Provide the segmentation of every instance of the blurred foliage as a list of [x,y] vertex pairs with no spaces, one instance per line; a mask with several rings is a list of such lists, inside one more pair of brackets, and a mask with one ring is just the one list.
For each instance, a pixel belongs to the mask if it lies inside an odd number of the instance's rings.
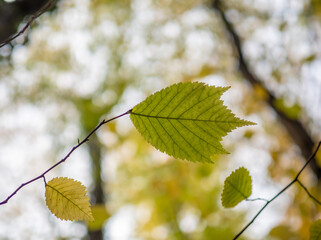
[[[125,203],[138,205],[140,211],[146,214],[138,214],[137,221],[137,227],[138,233],[146,239],[208,239],[220,236],[224,239],[230,239],[237,231],[241,227],[243,217],[241,213],[233,216],[224,211],[220,211],[220,194],[223,188],[219,182],[220,174],[219,161],[215,165],[205,164],[197,164],[165,157],[164,154],[156,154],[151,158],[150,153],[153,152],[152,148],[145,143],[137,140],[142,139],[137,133],[133,132],[129,140],[138,139],[134,141],[138,146],[132,147],[136,150],[119,166],[117,176],[118,180],[109,187],[109,196],[111,196],[111,206],[115,205],[114,208]],[[184,224],[184,219],[193,219],[192,227]],[[158,229],[164,227],[165,237],[158,236]]]
[[275,105],[278,110],[282,112],[288,117],[291,119],[298,119],[300,115],[301,110],[301,106],[300,105],[296,103],[294,104],[289,106],[285,103],[284,99],[276,99],[275,101]]
[[96,231],[102,228],[105,222],[110,216],[106,209],[106,207],[102,204],[98,204],[91,207],[91,208],[94,220],[95,221],[88,222],[88,229],[91,230]]
[[[164,0],[150,1],[83,0],[79,1],[60,1],[56,11],[39,19],[40,24],[30,32],[30,39],[27,46],[16,45],[12,52],[11,62],[0,62],[0,87],[7,89],[6,95],[9,100],[0,102],[2,116],[19,106],[30,104],[39,108],[46,117],[46,133],[52,136],[51,151],[42,158],[51,163],[56,162],[58,157],[81,136],[85,135],[103,119],[124,112],[155,91],[176,82],[199,80],[211,84],[232,86],[230,93],[223,96],[226,104],[237,114],[247,115],[260,126],[253,129],[240,130],[225,139],[230,156],[215,156],[215,164],[195,164],[180,160],[175,160],[156,151],[129,125],[126,119],[110,123],[99,132],[93,141],[101,158],[101,168],[92,176],[88,173],[79,172],[73,165],[78,159],[66,163],[61,167],[75,175],[84,174],[89,178],[88,183],[93,185],[93,179],[100,176],[104,182],[105,203],[94,206],[93,213],[97,221],[89,225],[89,230],[103,229],[108,237],[109,225],[124,206],[134,206],[136,215],[133,236],[142,239],[230,239],[246,224],[247,211],[252,209],[251,202],[233,210],[223,210],[220,201],[223,181],[230,171],[240,165],[248,167],[253,177],[253,195],[267,194],[269,198],[279,187],[289,183],[303,164],[299,150],[295,147],[273,113],[266,105],[267,93],[261,88],[250,89],[237,72],[235,57],[220,21],[209,7],[208,2],[195,0],[179,1]],[[247,56],[251,67],[264,79],[267,87],[274,91],[280,101],[280,109],[294,118],[302,118],[315,136],[320,136],[318,116],[313,110],[318,98],[312,98],[309,109],[304,101],[310,94],[302,95],[302,91],[308,92],[319,89],[310,82],[304,84],[303,71],[320,61],[320,56],[313,46],[318,45],[317,32],[305,21],[304,2],[298,7],[291,4],[281,7],[270,2],[233,0],[226,2],[229,19],[233,22],[245,43]],[[314,204],[297,185],[287,193],[290,200],[281,200],[283,205],[274,207],[279,219],[275,221],[275,226],[253,226],[269,232],[267,236],[256,236],[252,239],[307,239],[310,224],[320,216],[320,207]],[[51,238],[73,238],[80,229],[70,227],[70,232],[62,234],[63,228],[44,213],[43,217]],[[6,227],[2,234],[18,232],[7,216],[17,217],[21,215],[22,207],[17,206],[10,213],[0,215],[0,225]],[[310,172],[306,171],[300,178],[320,200],[320,188]],[[317,17],[319,1],[310,1]],[[11,130],[2,128],[3,136],[11,135]],[[36,230],[32,229],[29,238],[35,238]],[[244,235],[244,239],[251,239],[250,231]],[[84,152],[86,162],[94,163]],[[24,127],[14,129],[23,132]],[[85,149],[89,154],[89,144]],[[32,216],[27,216],[30,223]]]
[[281,240],[285,240],[292,239],[290,240],[301,239],[296,234],[296,233],[292,231],[290,226],[284,225],[281,225],[274,227],[270,232],[269,234],[271,238],[270,238],[271,240],[276,239]]
[[321,2],[318,0],[310,0],[310,5],[309,7],[312,12],[313,10],[313,12],[317,17],[321,17]]

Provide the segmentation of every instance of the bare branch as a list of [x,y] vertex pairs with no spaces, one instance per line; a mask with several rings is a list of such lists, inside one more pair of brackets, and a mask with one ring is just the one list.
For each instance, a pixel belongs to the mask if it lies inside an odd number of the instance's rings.
[[261,213],[267,206],[284,192],[296,182],[299,182],[298,178],[302,172],[306,167],[315,157],[315,156],[319,149],[321,145],[321,141],[320,141],[317,146],[317,147],[313,153],[306,162],[300,170],[294,179],[285,187],[280,191],[272,198],[266,202],[266,203],[251,220],[233,239],[234,240],[240,237],[245,230],[252,224]]
[[0,43],[0,48],[10,43],[15,39],[24,33],[30,26],[33,22],[33,21],[39,17],[44,13],[50,9],[55,5],[56,0],[49,0],[45,5],[40,8],[37,12],[29,17],[29,19],[24,27],[19,31]]
[[91,131],[80,143],[78,139],[78,144],[73,147],[67,154],[67,155],[58,162],[44,172],[40,175],[22,184],[11,194],[7,197],[4,201],[0,202],[0,205],[3,205],[7,203],[20,189],[29,184],[41,178],[43,178],[45,183],[46,183],[45,178],[45,174],[46,174],[55,168],[59,165],[67,160],[73,152],[86,142],[90,140],[88,139],[103,125],[114,120],[123,116],[131,113],[131,110],[128,111],[122,114],[108,120],[104,120],[99,123],[96,127],[96,128]]
[[321,203],[317,198],[313,196],[303,184],[300,180],[297,180],[298,184],[303,188],[310,198],[316,202],[317,204],[321,205]]

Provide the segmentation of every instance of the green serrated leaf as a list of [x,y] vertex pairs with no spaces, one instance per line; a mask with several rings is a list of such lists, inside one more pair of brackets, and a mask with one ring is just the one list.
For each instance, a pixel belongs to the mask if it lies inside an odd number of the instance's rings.
[[221,198],[223,207],[227,208],[231,208],[235,206],[242,201],[246,199],[251,195],[252,191],[252,180],[248,170],[246,168],[242,167],[229,174],[231,175],[225,179],[223,191]]
[[152,95],[134,107],[131,112],[131,119],[136,128],[149,143],[159,150],[168,154],[176,158],[184,159],[196,162],[211,162],[211,156],[215,154],[224,154],[228,153],[222,146],[220,142],[227,133],[238,127],[249,125],[253,125],[254,123],[237,118],[231,111],[225,107],[219,97],[230,87],[216,87],[197,82],[191,83],[177,83]]
[[310,238],[308,239],[313,240],[321,240],[321,219],[318,220],[311,224],[310,229]]
[[71,179],[63,177],[58,177],[53,179],[46,184],[46,203],[50,211],[57,217],[63,220],[84,220],[93,221],[94,219],[90,207],[89,198],[86,194],[86,188],[78,181]]

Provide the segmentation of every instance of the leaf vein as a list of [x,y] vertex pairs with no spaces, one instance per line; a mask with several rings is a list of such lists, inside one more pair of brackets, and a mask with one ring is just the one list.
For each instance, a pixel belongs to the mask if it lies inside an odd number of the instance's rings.
[[[223,123],[240,123],[240,121],[238,118],[237,121],[233,121],[215,120],[209,120],[199,119],[177,118],[173,118],[169,117],[161,116],[148,115],[134,112],[131,112],[131,114],[136,115],[143,117],[152,118],[158,118],[170,120],[175,120],[192,121],[206,122]],[[241,121],[246,123],[248,121]]]
[[65,198],[66,199],[70,202],[77,208],[86,215],[90,218],[91,216],[87,213],[82,210],[84,209],[82,209],[75,203],[65,195],[64,194],[53,187],[47,184],[47,186],[51,188],[52,189],[57,193],[57,197],[58,195],[58,194]]
[[[191,95],[187,94],[186,94],[182,100],[178,103],[177,104],[171,111],[168,115],[169,117],[174,111],[175,110],[176,110],[178,106],[180,106],[183,101],[186,101],[184,100],[188,97],[191,98]],[[193,90],[192,88],[193,95],[197,94],[199,92],[195,90],[199,90],[197,89],[201,87],[202,86],[197,86],[197,88]]]
[[[199,152],[193,145],[188,142],[185,138],[177,129],[171,122],[170,120],[169,122],[178,133],[186,143],[190,146],[192,146],[190,147],[194,149],[194,151],[195,151],[200,154],[200,155],[206,159],[208,159],[208,158]],[[189,153],[188,155],[190,155]]]
[[233,188],[245,199],[247,198],[243,192],[242,193],[240,189],[239,191],[239,188],[232,183],[232,182],[227,179],[227,181],[232,187]]

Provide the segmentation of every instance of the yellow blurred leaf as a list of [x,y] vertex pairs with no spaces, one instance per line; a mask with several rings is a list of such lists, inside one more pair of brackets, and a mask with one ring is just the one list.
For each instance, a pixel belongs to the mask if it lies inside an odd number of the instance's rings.
[[105,222],[110,216],[110,215],[107,211],[104,204],[99,204],[92,206],[92,208],[91,208],[93,216],[95,220],[91,222],[88,223],[88,229],[92,231],[96,231],[102,229],[102,227]]
[[254,92],[257,97],[263,100],[267,100],[269,96],[267,91],[266,90],[266,89],[259,85],[254,85]]
[[290,227],[285,225],[280,225],[275,227],[270,231],[269,236],[270,236],[277,239],[281,240],[296,239],[296,233],[292,231]]
[[308,239],[313,240],[320,240],[321,238],[321,219],[318,220],[311,224],[310,229],[310,238]]

